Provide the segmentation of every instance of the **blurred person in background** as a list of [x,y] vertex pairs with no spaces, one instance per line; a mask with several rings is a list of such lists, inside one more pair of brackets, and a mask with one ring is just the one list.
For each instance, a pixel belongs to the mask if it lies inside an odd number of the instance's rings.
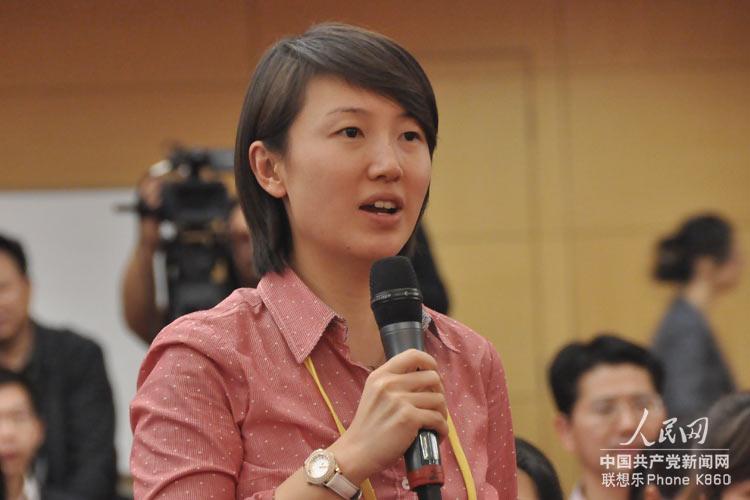
[[711,327],[709,313],[717,298],[736,287],[740,278],[742,263],[741,253],[732,227],[727,220],[716,215],[706,214],[687,219],[676,232],[663,238],[658,244],[656,260],[653,273],[656,280],[675,285],[676,295],[663,318],[654,337],[652,351],[662,362],[665,373],[664,398],[669,415],[678,418],[678,423],[686,424],[705,415],[711,405],[723,395],[733,392],[735,387],[731,373]]
[[[658,436],[665,414],[661,397],[663,374],[658,360],[645,349],[621,338],[609,334],[598,336],[588,342],[574,342],[563,347],[550,364],[548,378],[558,413],[555,419],[555,428],[565,448],[575,456],[581,467],[581,476],[569,500],[627,500],[631,489],[606,486],[601,475],[608,471],[601,463],[602,455],[616,453],[633,453],[632,448],[644,445],[641,437],[653,442]],[[639,436],[633,445],[623,447],[637,432]],[[639,432],[639,425],[646,409],[648,416]]]
[[697,456],[723,454],[728,455],[728,463],[726,468],[716,466],[713,459],[710,466],[702,465],[695,470],[679,471],[672,471],[673,474],[691,474],[690,484],[676,494],[664,488],[659,489],[653,484],[633,495],[633,500],[750,500],[750,392],[739,392],[722,397],[708,412],[708,429],[704,443],[693,448],[691,453]]
[[515,441],[516,447],[516,457],[518,485],[518,500],[563,500],[563,495],[557,474],[553,465],[539,449],[524,439],[516,437]]
[[114,405],[112,392],[106,372],[102,350],[95,342],[66,329],[53,329],[39,325],[30,316],[30,302],[32,287],[28,274],[26,257],[23,248],[16,240],[0,235],[0,367],[23,375],[35,389],[40,414],[46,425],[46,436],[39,454],[40,464],[45,469],[44,480],[45,499],[58,500],[111,500],[114,494],[117,475],[114,441]]
[[708,412],[708,432],[705,442],[693,451],[710,450],[728,450],[729,460],[729,465],[727,469],[719,468],[705,468],[698,471],[699,474],[722,475],[727,474],[731,479],[731,484],[721,481],[701,481],[705,484],[699,485],[693,482],[698,494],[692,497],[702,500],[745,500],[750,499],[750,392],[741,392],[722,397]]
[[11,500],[34,500],[60,498],[40,493],[40,482],[33,468],[34,460],[44,438],[44,426],[38,412],[31,387],[26,379],[17,373],[0,368],[0,467],[4,484],[4,498]]
[[[138,184],[138,195],[143,204],[150,213],[141,215],[138,224],[138,238],[125,269],[122,286],[122,302],[125,319],[129,328],[146,343],[150,343],[158,332],[167,324],[167,309],[157,303],[154,258],[161,246],[160,226],[161,222],[156,215],[161,205],[161,199],[164,177],[147,175]],[[237,286],[256,287],[258,280],[252,267],[252,246],[249,230],[238,204],[232,208],[227,222],[226,229],[233,262],[232,270]]]

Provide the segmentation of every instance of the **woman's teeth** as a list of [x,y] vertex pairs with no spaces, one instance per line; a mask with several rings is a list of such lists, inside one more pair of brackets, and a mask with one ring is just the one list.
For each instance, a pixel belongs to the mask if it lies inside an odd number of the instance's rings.
[[392,202],[388,201],[377,201],[373,204],[376,208],[385,209],[391,209],[395,210],[396,208],[396,204]]
[[392,214],[398,211],[397,205],[393,202],[389,201],[383,201],[379,200],[371,204],[361,207],[367,211],[378,213],[385,213]]

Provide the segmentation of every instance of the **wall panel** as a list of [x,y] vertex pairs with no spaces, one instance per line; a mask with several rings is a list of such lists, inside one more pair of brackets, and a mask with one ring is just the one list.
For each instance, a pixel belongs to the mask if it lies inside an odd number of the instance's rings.
[[0,185],[6,189],[35,188],[98,187],[133,185],[149,166],[165,156],[171,142],[178,141],[186,144],[219,147],[232,147],[244,90],[241,85],[194,86],[178,84],[134,89],[112,89],[93,92],[72,92],[0,96],[0,104],[4,111],[4,118],[0,123],[0,147],[10,159],[0,172]]
[[203,0],[169,1],[138,0],[131,2],[80,0],[64,2],[10,0],[0,3],[0,17],[3,29],[3,42],[0,46],[0,60],[4,61],[0,74],[0,85],[42,89],[53,87],[69,88],[79,86],[181,82],[224,82],[228,80],[244,80],[252,67],[248,55],[256,30],[252,22],[250,4],[241,0],[224,0],[209,2]]
[[680,69],[619,68],[581,69],[571,79],[570,104],[571,108],[572,192],[574,199],[574,224],[576,228],[605,231],[609,228],[623,229],[674,223],[674,219],[687,212],[715,207],[737,214],[750,214],[750,198],[746,195],[750,180],[745,140],[750,134],[750,99],[747,94],[750,83],[750,69],[718,70],[693,66]]

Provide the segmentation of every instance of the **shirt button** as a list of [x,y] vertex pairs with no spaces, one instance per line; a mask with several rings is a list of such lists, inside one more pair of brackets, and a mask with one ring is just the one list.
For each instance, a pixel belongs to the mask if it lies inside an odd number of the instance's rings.
[[408,479],[405,476],[402,480],[401,484],[403,489],[408,490],[410,489],[410,487]]

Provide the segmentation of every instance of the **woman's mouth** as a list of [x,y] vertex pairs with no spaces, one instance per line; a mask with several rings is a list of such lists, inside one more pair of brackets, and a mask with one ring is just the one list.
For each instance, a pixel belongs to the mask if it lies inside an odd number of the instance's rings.
[[390,201],[378,200],[373,203],[360,206],[362,210],[373,213],[394,214],[400,210],[396,203]]

